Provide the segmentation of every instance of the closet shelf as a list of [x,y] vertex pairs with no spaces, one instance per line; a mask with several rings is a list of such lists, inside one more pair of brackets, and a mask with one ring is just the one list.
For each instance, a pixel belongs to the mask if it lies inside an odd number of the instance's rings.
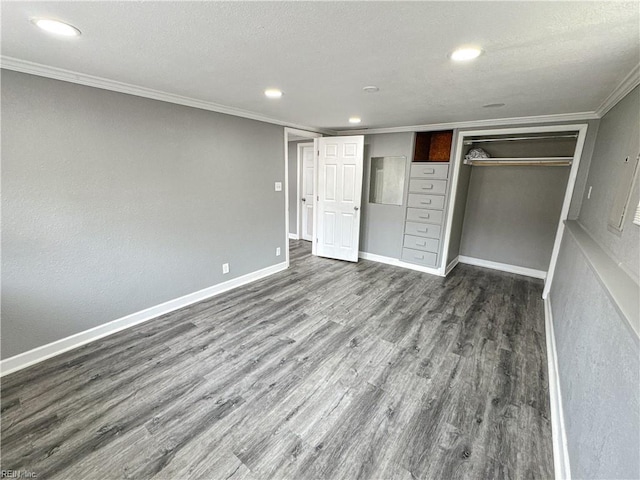
[[572,163],[573,157],[515,157],[510,158],[502,157],[500,158],[474,159],[465,159],[464,162],[466,165],[477,166],[570,166]]
[[570,134],[549,135],[545,136],[519,136],[511,137],[481,138],[466,140],[464,141],[464,145],[472,145],[476,143],[501,142],[519,141],[528,140],[541,140],[554,139],[573,138],[577,138],[577,134],[572,133]]

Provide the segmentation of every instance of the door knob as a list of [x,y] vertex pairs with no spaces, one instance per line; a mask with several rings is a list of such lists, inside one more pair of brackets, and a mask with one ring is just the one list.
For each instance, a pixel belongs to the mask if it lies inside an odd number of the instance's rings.
[[359,207],[355,206],[354,205],[354,210],[357,211],[359,210]]
[[301,200],[302,202],[306,202],[306,198],[302,198]]

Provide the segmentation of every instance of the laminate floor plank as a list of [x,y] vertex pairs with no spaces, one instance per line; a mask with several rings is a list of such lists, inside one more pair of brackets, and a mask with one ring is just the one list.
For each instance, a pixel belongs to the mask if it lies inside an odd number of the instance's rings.
[[164,479],[189,478],[241,480],[282,479],[401,479],[551,478],[553,474],[546,352],[541,281],[465,265],[458,265],[446,279],[368,261],[349,263],[311,256],[309,242],[292,241],[290,253],[291,269],[176,311],[63,354],[3,378],[0,391],[2,469],[35,471],[40,479]]

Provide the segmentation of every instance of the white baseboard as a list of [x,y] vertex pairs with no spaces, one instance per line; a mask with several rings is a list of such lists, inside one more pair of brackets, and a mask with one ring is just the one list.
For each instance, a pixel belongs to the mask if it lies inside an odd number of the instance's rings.
[[398,259],[360,251],[358,257],[362,259],[386,264],[408,269],[419,271],[421,272],[439,276],[443,276],[438,268],[434,268],[426,267],[409,263]]
[[289,264],[284,262],[230,280],[186,295],[126,316],[28,351],[0,361],[0,377],[14,372],[96,340],[133,326],[150,320],[184,307],[258,280],[287,269]]
[[555,480],[570,480],[571,476],[562,404],[562,399],[559,378],[558,364],[550,296],[548,295],[544,301],[546,341],[547,349],[548,373],[553,447]]
[[543,279],[544,281],[547,272],[539,270],[496,262],[461,255],[457,258],[459,263],[467,264],[516,274]]
[[445,270],[445,276],[447,276],[450,272],[459,262],[459,256],[456,256],[447,266]]
[[289,239],[294,240],[299,240],[299,236],[297,234],[289,233],[288,236]]

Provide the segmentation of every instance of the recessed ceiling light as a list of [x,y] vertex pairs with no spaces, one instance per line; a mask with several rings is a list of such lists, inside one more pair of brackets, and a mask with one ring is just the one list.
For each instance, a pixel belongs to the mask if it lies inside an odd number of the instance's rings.
[[81,34],[80,30],[73,26],[60,21],[44,18],[36,18],[31,20],[33,24],[41,29],[46,31],[57,35],[70,37],[77,36]]
[[278,98],[282,97],[283,93],[281,90],[277,89],[268,89],[264,91],[265,96],[269,98]]
[[457,49],[451,53],[450,58],[455,61],[466,61],[474,59],[481,55],[482,49],[475,47],[464,47]]
[[357,124],[361,122],[361,118],[359,117],[350,117],[349,119],[349,123],[356,124]]
[[379,88],[376,86],[365,86],[363,89],[364,92],[369,93],[375,93],[379,91]]
[[505,105],[505,103],[491,103],[493,104],[489,104],[483,105],[483,108],[497,108],[504,107]]

